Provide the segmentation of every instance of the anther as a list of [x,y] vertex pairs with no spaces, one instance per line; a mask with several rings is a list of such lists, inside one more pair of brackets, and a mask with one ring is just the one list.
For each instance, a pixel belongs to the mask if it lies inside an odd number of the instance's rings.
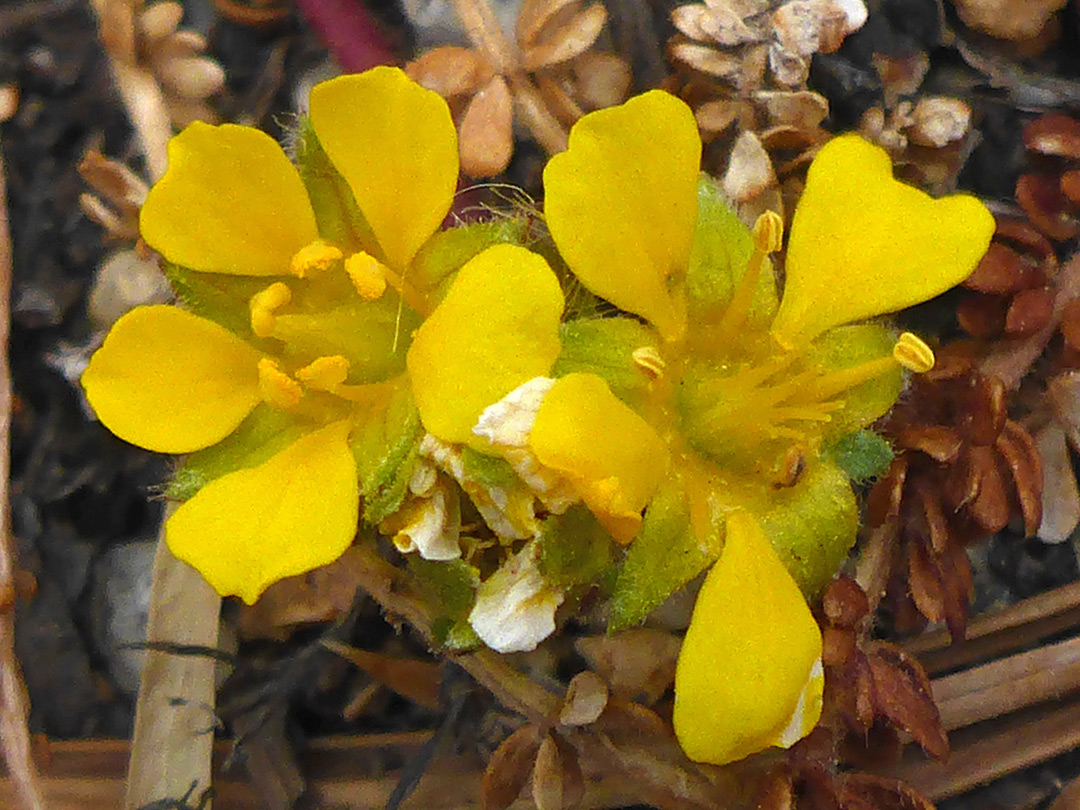
[[323,273],[335,263],[343,258],[343,254],[340,249],[318,238],[299,250],[291,259],[289,272],[299,278],[306,278]]
[[935,362],[935,356],[931,348],[917,336],[909,332],[903,332],[893,348],[893,358],[902,366],[916,373],[925,373],[933,369]]
[[262,358],[258,363],[259,390],[263,400],[274,407],[285,410],[293,408],[298,405],[303,396],[303,391],[299,383],[282,371],[277,362],[268,358]]
[[642,346],[633,351],[631,356],[633,363],[652,379],[657,379],[663,376],[666,366],[665,362],[657,350],[651,346]]
[[755,248],[765,254],[771,254],[781,249],[783,240],[783,219],[775,212],[768,210],[759,216],[755,222],[752,233]]
[[291,290],[287,285],[281,282],[275,282],[265,289],[252,296],[249,303],[251,329],[256,336],[264,338],[272,335],[275,320],[274,313],[291,301]]
[[350,366],[349,362],[343,355],[319,357],[308,365],[296,371],[296,378],[312,389],[331,392],[344,383]]
[[359,252],[349,256],[345,263],[345,268],[359,295],[366,301],[374,301],[379,299],[385,292],[387,285],[387,269],[377,259],[365,252]]

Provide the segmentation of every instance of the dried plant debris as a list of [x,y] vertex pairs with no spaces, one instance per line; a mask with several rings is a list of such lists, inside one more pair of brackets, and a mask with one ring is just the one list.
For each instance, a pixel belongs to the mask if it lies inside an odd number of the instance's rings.
[[1021,518],[1026,536],[1034,535],[1041,521],[1042,476],[1040,456],[1034,439],[1021,425],[1007,417],[1005,388],[1000,380],[977,371],[972,357],[959,345],[950,353],[941,353],[936,369],[915,382],[910,396],[890,415],[886,430],[899,451],[885,476],[873,487],[868,504],[867,524],[870,531],[883,530],[895,540],[889,599],[899,626],[910,626],[920,616],[930,621],[946,621],[955,639],[963,638],[972,586],[971,571],[964,547],[1003,529],[1014,515]]
[[492,177],[506,170],[513,152],[514,121],[518,121],[549,154],[565,150],[568,128],[587,112],[623,102],[631,89],[632,77],[629,64],[617,55],[595,49],[609,15],[601,2],[586,4],[577,0],[525,0],[518,16],[513,43],[504,35],[485,0],[458,0],[458,13],[474,47],[443,46],[426,51],[406,67],[408,74],[420,84],[439,93],[450,102],[458,128],[462,172],[477,178]]

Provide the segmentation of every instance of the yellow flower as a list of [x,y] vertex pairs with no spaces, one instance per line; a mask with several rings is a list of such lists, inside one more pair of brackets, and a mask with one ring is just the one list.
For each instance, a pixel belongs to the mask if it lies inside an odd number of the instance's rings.
[[[810,593],[822,587],[854,540],[854,500],[841,472],[842,489],[815,493],[794,507],[795,530],[773,518],[769,506],[795,481],[833,487],[839,469],[822,454],[826,445],[871,423],[891,406],[900,390],[902,367],[921,372],[933,365],[932,352],[914,335],[894,336],[878,324],[849,325],[926,300],[964,280],[986,250],[995,224],[979,201],[962,195],[936,200],[893,179],[887,153],[852,134],[833,139],[816,156],[795,215],[779,306],[768,256],[782,245],[782,222],[773,213],[761,217],[750,236],[724,220],[708,183],[699,184],[700,143],[692,113],[682,102],[658,90],[581,118],[571,132],[568,151],[553,157],[544,171],[546,219],[554,241],[575,275],[594,294],[646,320],[655,335],[628,353],[646,381],[633,404],[646,423],[634,439],[665,446],[669,472],[703,560],[721,555],[706,581],[678,666],[675,727],[685,750],[695,760],[724,763],[774,744],[789,745],[812,729],[820,712],[820,637],[789,570]],[[609,473],[594,455],[628,435],[622,425],[583,420],[565,411],[567,401],[549,395],[539,409],[529,445],[546,464],[577,477],[584,492],[606,486]],[[783,545],[809,532],[798,509],[842,511],[851,518],[828,539],[834,548],[791,549]],[[651,491],[650,469],[627,467],[617,484],[619,492]],[[716,222],[726,229],[721,235],[701,225]],[[578,404],[593,396],[581,390]]]
[[[333,561],[353,541],[360,507],[356,464],[349,440],[354,430],[406,386],[403,362],[409,334],[430,308],[426,292],[407,282],[410,264],[450,209],[458,174],[456,134],[445,102],[392,68],[378,68],[361,75],[339,77],[314,87],[310,102],[310,128],[337,175],[304,178],[273,139],[248,126],[192,124],[169,143],[169,170],[149,194],[139,219],[143,237],[170,265],[196,272],[179,280],[221,293],[225,305],[192,295],[194,308],[207,308],[229,326],[171,306],[140,307],[119,320],[93,358],[81,382],[104,425],[125,440],[159,452],[188,453],[214,446],[239,430],[253,447],[235,447],[232,466],[181,505],[165,526],[172,553],[196,567],[219,592],[252,602],[274,581]],[[345,183],[330,194],[338,208],[317,197],[334,182]]]

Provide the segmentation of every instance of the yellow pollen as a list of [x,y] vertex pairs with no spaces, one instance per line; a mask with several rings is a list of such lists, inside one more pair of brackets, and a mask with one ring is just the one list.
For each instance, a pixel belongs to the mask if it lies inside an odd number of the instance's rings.
[[348,360],[340,355],[320,357],[296,372],[296,378],[310,388],[328,392],[332,392],[345,381],[350,365]]
[[298,405],[303,396],[303,391],[299,383],[282,371],[277,362],[268,358],[262,358],[258,364],[259,388],[262,399],[272,406],[284,410],[288,410]]
[[916,373],[925,373],[933,369],[935,362],[935,356],[931,348],[917,336],[909,332],[904,332],[900,336],[893,349],[893,358],[902,366]]
[[361,297],[366,301],[374,301],[379,299],[385,292],[387,285],[387,268],[376,259],[366,252],[359,252],[349,256],[345,263],[345,269]]
[[252,296],[249,302],[251,329],[256,336],[264,338],[272,335],[275,320],[274,313],[291,301],[291,290],[287,285],[281,282],[275,282],[265,289]]
[[306,278],[323,273],[335,263],[343,258],[343,251],[319,238],[299,250],[291,259],[289,272],[299,278]]
[[644,346],[638,348],[633,351],[631,356],[634,363],[646,374],[653,379],[657,379],[662,377],[667,365],[659,353],[654,347],[648,346]]

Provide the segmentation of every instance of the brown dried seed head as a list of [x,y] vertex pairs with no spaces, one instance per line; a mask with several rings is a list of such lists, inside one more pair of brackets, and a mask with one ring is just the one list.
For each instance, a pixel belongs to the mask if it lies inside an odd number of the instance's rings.
[[581,9],[581,0],[525,0],[517,19],[515,31],[516,41],[524,48],[535,44],[542,36],[549,25],[558,28],[578,15]]
[[573,69],[576,80],[576,89],[583,105],[591,111],[621,104],[629,95],[633,79],[630,65],[624,60],[615,54],[588,51],[574,60]]
[[957,322],[964,331],[973,337],[983,339],[989,339],[1000,335],[1004,329],[1008,304],[1008,299],[1002,296],[992,295],[973,294],[963,298],[956,307]]
[[589,724],[598,719],[608,702],[608,689],[603,680],[594,672],[586,671],[575,676],[570,682],[559,717],[560,724],[571,726],[580,726]]
[[514,802],[524,787],[532,770],[539,744],[538,734],[534,726],[526,726],[515,731],[497,748],[488,764],[482,779],[480,791],[480,810],[504,810]]
[[584,782],[576,752],[567,744],[554,735],[549,734],[545,736],[538,750],[533,771],[532,796],[538,810],[571,810],[579,804],[584,794]]
[[1062,321],[1060,326],[1060,330],[1068,346],[1075,350],[1080,351],[1080,299],[1074,299],[1066,304],[1062,313]]
[[1023,258],[1015,250],[999,241],[993,241],[971,275],[963,282],[963,286],[986,293],[1013,293],[1028,286],[1026,268]]
[[170,0],[165,0],[161,2],[155,2],[147,6],[137,16],[138,35],[143,39],[142,46],[152,41],[162,39],[176,31],[182,21],[184,9],[181,3]]
[[1053,292],[1047,287],[1028,290],[1023,290],[1013,297],[1006,316],[1004,331],[1011,336],[1021,336],[1033,334],[1048,324],[1053,314]]
[[491,68],[475,50],[457,46],[446,46],[427,51],[405,66],[405,72],[409,77],[422,86],[446,98],[473,93],[489,81],[494,73]]
[[225,80],[224,70],[217,62],[205,57],[190,56],[163,60],[156,63],[156,73],[163,86],[185,99],[198,100],[206,98],[221,90],[224,86]]
[[563,63],[585,52],[594,44],[607,20],[607,12],[601,3],[594,3],[560,26],[547,25],[539,38],[531,45],[524,48],[524,67],[529,72]]
[[1080,222],[1073,216],[1071,201],[1062,193],[1058,176],[1052,175],[1024,174],[1018,179],[1015,191],[1015,196],[1018,203],[1034,224],[1051,239],[1059,242],[1068,240],[1080,234]]
[[738,136],[732,149],[728,167],[724,174],[722,181],[723,190],[735,202],[745,202],[759,197],[768,190],[778,186],[771,159],[756,134],[750,131],[745,131]]
[[869,601],[862,589],[855,581],[848,577],[840,575],[829,586],[823,598],[822,607],[829,624],[841,628],[854,628],[869,611]]
[[1026,126],[1023,133],[1023,142],[1028,149],[1042,154],[1080,159],[1080,122],[1070,116],[1059,114],[1049,114],[1036,119]]
[[742,74],[742,60],[736,56],[719,51],[711,46],[695,42],[675,36],[669,42],[667,48],[669,58],[674,62],[716,78],[733,81]]
[[754,94],[753,99],[756,106],[764,112],[767,127],[788,126],[806,132],[817,129],[827,116],[829,111],[827,99],[817,93],[810,91],[759,91]]
[[1061,175],[1060,182],[1060,187],[1063,195],[1073,202],[1080,206],[1080,170],[1073,169],[1065,172]]
[[495,76],[475,94],[469,104],[459,127],[459,148],[462,172],[474,177],[491,177],[504,171],[509,163],[513,149],[512,127],[513,119],[513,102],[509,89],[501,76]]
[[906,132],[913,143],[934,148],[941,148],[964,137],[970,128],[971,118],[971,111],[967,104],[957,99],[942,97],[927,97],[920,100],[911,113],[912,122]]

